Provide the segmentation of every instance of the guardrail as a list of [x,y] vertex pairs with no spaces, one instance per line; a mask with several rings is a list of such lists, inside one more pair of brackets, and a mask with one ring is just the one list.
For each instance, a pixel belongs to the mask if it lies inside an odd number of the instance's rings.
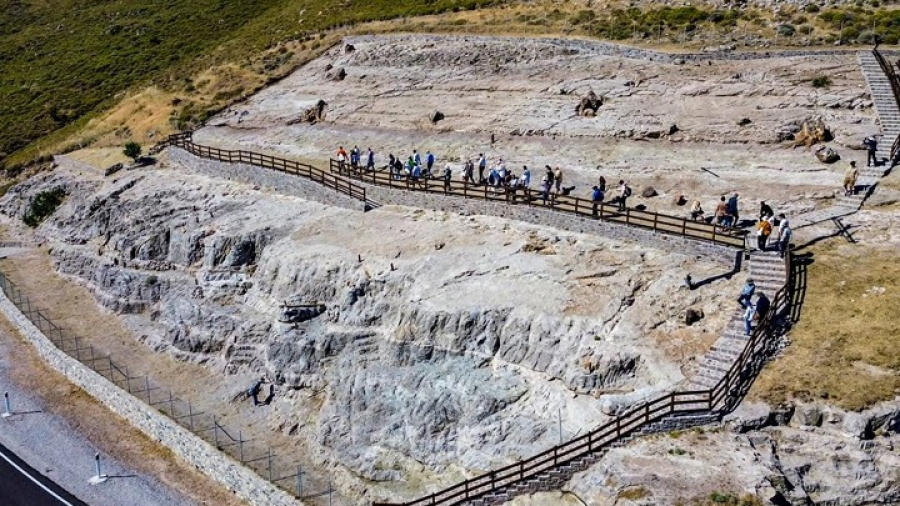
[[[467,480],[424,497],[409,502],[399,503],[375,502],[372,506],[407,506],[458,505],[501,490],[516,483],[520,483],[595,452],[603,450],[658,421],[673,415],[707,415],[731,411],[742,396],[742,389],[748,385],[766,357],[765,351],[773,334],[777,332],[776,322],[785,316],[790,307],[792,281],[791,274],[791,248],[785,254],[786,283],[773,297],[770,309],[761,319],[741,353],[723,378],[711,389],[670,393],[641,404],[586,434],[522,461]],[[723,409],[715,411],[720,404]]]
[[465,181],[424,178],[416,180],[382,171],[369,171],[351,167],[348,163],[330,159],[331,171],[367,184],[402,190],[438,194],[455,197],[468,198],[504,203],[510,205],[523,205],[543,208],[558,212],[577,215],[584,218],[602,220],[651,230],[657,232],[709,242],[729,247],[745,248],[745,231],[663,214],[631,208],[619,210],[618,206],[610,203],[596,202],[582,198],[552,193],[545,199],[540,191],[523,188],[492,187],[486,184],[476,184]]
[[193,131],[169,136],[167,140],[153,148],[152,152],[157,152],[169,145],[183,149],[196,156],[228,163],[243,163],[303,177],[358,200],[367,203],[365,187],[357,184],[346,178],[324,171],[313,166],[296,161],[249,151],[239,150],[226,150],[194,143],[192,139]]
[[[873,53],[882,70],[887,77],[896,103],[900,108],[900,76],[898,76],[894,68],[878,50],[878,43],[873,49]],[[890,151],[890,162],[892,165],[897,156],[900,151],[900,134],[893,142]]]

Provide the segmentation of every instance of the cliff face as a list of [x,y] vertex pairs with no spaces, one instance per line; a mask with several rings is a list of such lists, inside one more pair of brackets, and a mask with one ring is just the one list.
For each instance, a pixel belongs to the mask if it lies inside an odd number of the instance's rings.
[[[56,270],[88,286],[102,305],[124,316],[147,344],[184,360],[202,362],[229,373],[261,370],[288,387],[315,391],[321,401],[318,413],[301,413],[317,420],[316,439],[320,449],[362,477],[377,481],[402,479],[415,469],[479,469],[545,448],[558,441],[560,420],[565,437],[594,426],[624,405],[678,384],[724,325],[738,279],[714,281],[712,289],[689,292],[678,289],[685,271],[699,279],[720,275],[733,267],[617,242],[486,217],[471,217],[389,207],[365,214],[268,193],[262,189],[199,177],[169,161],[156,168],[105,179],[94,170],[63,157],[60,169],[14,188],[0,203],[3,214],[16,218],[39,192],[61,186],[69,194],[63,206],[35,232],[50,247]],[[686,306],[704,310],[707,317],[690,328],[681,323]]]

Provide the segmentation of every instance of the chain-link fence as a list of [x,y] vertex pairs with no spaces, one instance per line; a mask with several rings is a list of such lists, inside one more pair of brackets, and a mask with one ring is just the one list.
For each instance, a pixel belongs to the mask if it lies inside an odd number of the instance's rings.
[[279,453],[269,445],[246,438],[242,430],[224,426],[215,414],[196,410],[192,402],[173,395],[172,391],[153,382],[148,375],[134,375],[125,363],[101,352],[84,339],[74,336],[52,321],[10,280],[0,273],[0,287],[12,303],[59,349],[154,409],[159,411],[243,464],[262,477],[310,504],[332,505],[339,501],[330,481],[324,490],[309,490],[308,476],[296,460]]

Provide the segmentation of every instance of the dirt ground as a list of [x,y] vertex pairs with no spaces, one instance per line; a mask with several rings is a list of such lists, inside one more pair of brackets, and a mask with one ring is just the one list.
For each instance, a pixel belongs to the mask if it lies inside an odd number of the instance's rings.
[[0,339],[11,341],[14,345],[9,347],[9,370],[14,383],[28,385],[28,390],[42,401],[47,410],[64,418],[83,435],[99,448],[148,475],[154,476],[166,485],[195,500],[200,504],[221,506],[237,506],[245,504],[226,490],[173,455],[168,449],[149,439],[124,420],[110,412],[82,390],[70,383],[61,375],[47,367],[33,349],[5,318],[0,317]]
[[[148,375],[155,384],[171,390],[174,396],[191,401],[196,412],[215,413],[220,424],[225,427],[240,431],[244,439],[259,442],[247,446],[261,453],[263,440],[272,446],[277,454],[291,455],[283,461],[302,465],[307,468],[303,484],[310,491],[318,492],[327,489],[327,480],[310,471],[314,463],[304,460],[304,456],[310,454],[301,446],[304,438],[292,437],[267,423],[268,413],[263,409],[256,409],[240,395],[253,380],[248,374],[228,377],[226,382],[223,376],[202,365],[179,361],[166,354],[157,353],[136,339],[134,335],[120,320],[97,304],[93,296],[87,289],[56,274],[45,251],[33,250],[23,255],[16,255],[0,260],[0,270],[14,283],[53,321],[73,335],[83,339],[84,346],[93,345],[97,355],[109,354],[115,360],[127,365],[132,376]],[[292,394],[299,398],[287,401],[282,408],[288,410],[290,405],[317,402],[314,398]],[[111,441],[126,443],[127,438],[110,438]],[[237,502],[218,501],[210,504],[241,504]],[[297,412],[315,412],[301,409],[292,413],[295,419]],[[57,399],[74,388],[70,386]],[[90,398],[82,393],[85,401]]]
[[[698,199],[709,214],[722,194],[740,192],[744,209],[756,209],[763,199],[776,209],[794,215],[827,204],[840,183],[845,162],[863,158],[859,146],[863,136],[880,132],[856,56],[777,58],[747,61],[690,62],[681,65],[607,56],[589,41],[412,35],[349,38],[356,50],[348,53],[337,47],[278,83],[218,115],[194,137],[202,143],[280,153],[324,164],[339,146],[373,148],[380,167],[391,153],[406,159],[414,150],[435,152],[438,168],[449,162],[457,178],[462,162],[484,153],[492,166],[501,158],[516,175],[527,165],[536,186],[545,165],[563,168],[565,186],[575,186],[574,194],[585,197],[601,175],[612,185],[624,178],[635,188],[634,204],[684,217],[689,207],[674,204],[675,196],[684,195],[688,202]],[[829,166],[818,161],[812,150],[780,139],[811,117],[821,117],[834,135],[832,145],[843,159]],[[591,90],[605,100],[594,118],[577,116],[575,107]],[[296,121],[306,109],[320,100],[327,102],[325,121],[312,125]],[[816,89],[809,83],[818,75],[830,76],[831,86]],[[642,199],[642,190],[652,185],[659,196]],[[438,110],[446,117],[433,125],[427,116]],[[348,77],[337,82],[332,74],[342,68]]]

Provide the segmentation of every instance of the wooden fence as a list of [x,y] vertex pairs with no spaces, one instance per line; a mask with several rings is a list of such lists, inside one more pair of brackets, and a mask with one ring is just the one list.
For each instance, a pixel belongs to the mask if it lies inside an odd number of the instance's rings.
[[723,378],[711,389],[670,393],[641,404],[586,434],[522,461],[470,479],[424,497],[406,503],[373,503],[373,506],[396,506],[459,505],[535,477],[595,452],[603,450],[658,421],[673,415],[707,415],[730,411],[740,400],[743,389],[749,385],[765,358],[767,350],[779,328],[778,321],[785,318],[790,306],[792,281],[791,276],[791,254],[788,250],[785,261],[788,282],[773,297],[770,310],[762,317],[741,353]]
[[534,206],[591,219],[602,220],[717,244],[729,247],[745,248],[745,231],[694,220],[630,208],[619,210],[617,205],[609,203],[596,203],[587,199],[550,192],[545,200],[540,191],[525,188],[511,189],[464,181],[429,178],[412,179],[408,177],[395,175],[383,170],[371,171],[353,168],[348,163],[330,159],[331,172],[369,184],[401,190],[430,193],[504,203],[510,205]]
[[193,143],[192,132],[188,132],[170,136],[164,145],[177,147],[185,150],[196,156],[228,163],[242,163],[270,169],[306,178],[338,192],[367,203],[365,187],[337,174],[327,172],[313,166],[288,159],[242,150],[225,150]]
[[[873,53],[881,68],[887,77],[896,103],[900,108],[900,76],[898,76],[894,68],[878,50],[876,45],[873,49]],[[900,134],[893,142],[890,152],[890,160],[889,162],[892,166],[897,157],[900,148]]]

